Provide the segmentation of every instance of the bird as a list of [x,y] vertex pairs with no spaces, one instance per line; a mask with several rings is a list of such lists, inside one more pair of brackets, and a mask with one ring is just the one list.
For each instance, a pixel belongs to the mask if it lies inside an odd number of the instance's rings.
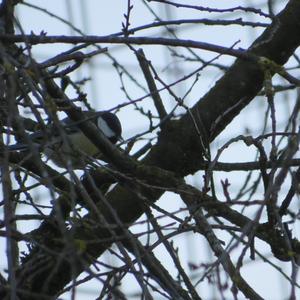
[[108,111],[82,111],[84,119],[78,122],[75,122],[68,117],[61,120],[61,127],[53,124],[47,126],[46,130],[39,130],[29,135],[30,143],[17,143],[8,147],[9,151],[30,151],[32,146],[37,147],[38,151],[44,153],[53,163],[59,167],[65,168],[66,166],[71,165],[73,169],[84,169],[88,162],[90,157],[97,158],[101,158],[101,152],[80,129],[80,124],[86,121],[90,121],[95,124],[98,129],[102,131],[102,132],[111,143],[116,144],[117,142],[122,140],[122,127],[119,118],[114,114]]

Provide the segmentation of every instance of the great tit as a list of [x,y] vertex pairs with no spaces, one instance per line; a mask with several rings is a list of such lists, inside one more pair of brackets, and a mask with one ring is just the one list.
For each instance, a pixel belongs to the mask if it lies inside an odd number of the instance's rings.
[[[69,162],[73,169],[82,169],[86,166],[88,157],[100,158],[101,154],[99,150],[83,133],[80,129],[80,124],[83,122],[90,121],[94,123],[110,141],[114,144],[121,139],[122,128],[119,119],[115,114],[105,111],[100,111],[96,112],[90,111],[83,111],[85,118],[79,122],[75,122],[68,118],[61,120],[61,127],[51,125],[44,131],[38,131],[29,135],[29,139],[32,141],[31,146],[38,147],[38,151],[43,153],[59,167],[66,167]],[[22,143],[17,143],[17,144],[9,146],[9,151],[30,151],[30,145]]]

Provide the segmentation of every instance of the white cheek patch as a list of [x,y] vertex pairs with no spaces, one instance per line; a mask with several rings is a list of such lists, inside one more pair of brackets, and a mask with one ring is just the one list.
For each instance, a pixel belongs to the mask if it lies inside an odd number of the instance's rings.
[[97,122],[97,126],[101,131],[102,129],[102,131],[107,138],[111,138],[115,136],[115,132],[108,126],[106,121],[103,118],[99,117],[98,116]]

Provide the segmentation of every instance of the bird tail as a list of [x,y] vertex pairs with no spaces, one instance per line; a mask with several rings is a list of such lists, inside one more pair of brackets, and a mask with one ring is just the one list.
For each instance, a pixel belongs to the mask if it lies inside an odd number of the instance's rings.
[[9,152],[19,151],[23,152],[24,151],[28,151],[29,149],[28,144],[18,143],[17,144],[11,145],[8,146],[7,149]]

